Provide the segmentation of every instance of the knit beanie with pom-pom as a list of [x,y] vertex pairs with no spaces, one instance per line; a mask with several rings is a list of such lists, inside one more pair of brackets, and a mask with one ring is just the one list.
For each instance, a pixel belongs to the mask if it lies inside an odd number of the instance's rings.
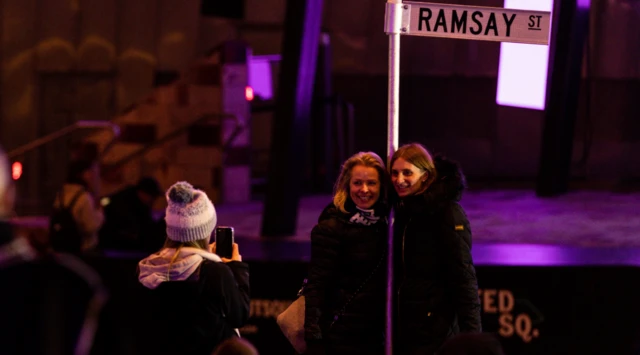
[[205,239],[209,239],[217,222],[217,218],[215,208],[205,192],[197,189],[187,182],[176,182],[166,193],[166,199],[168,203],[165,216],[167,237],[172,240],[178,242],[187,242]]

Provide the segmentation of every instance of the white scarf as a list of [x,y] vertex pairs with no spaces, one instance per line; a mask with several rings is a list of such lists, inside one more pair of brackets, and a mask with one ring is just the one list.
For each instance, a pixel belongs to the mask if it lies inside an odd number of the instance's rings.
[[350,222],[355,224],[370,225],[377,223],[380,217],[375,215],[375,209],[363,209],[356,206],[358,211],[350,218]]
[[177,250],[173,248],[166,248],[144,259],[139,262],[139,281],[146,287],[150,289],[156,289],[162,282],[171,281],[182,281],[188,279],[197,269],[205,259],[218,262],[222,261],[219,256],[201,249],[189,247],[184,247],[179,250],[178,255],[173,263],[171,262]]

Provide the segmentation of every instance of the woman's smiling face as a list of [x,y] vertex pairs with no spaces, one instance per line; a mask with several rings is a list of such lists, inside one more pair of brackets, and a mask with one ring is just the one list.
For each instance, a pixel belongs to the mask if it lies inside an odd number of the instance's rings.
[[421,170],[413,164],[412,164],[401,158],[395,160],[391,169],[391,181],[399,197],[403,198],[404,197],[416,194],[417,192],[421,190],[423,184],[426,180],[428,176],[426,172]]
[[349,189],[350,196],[356,206],[362,209],[370,209],[377,201],[380,195],[380,178],[378,172],[375,168],[362,165],[357,165],[352,168]]

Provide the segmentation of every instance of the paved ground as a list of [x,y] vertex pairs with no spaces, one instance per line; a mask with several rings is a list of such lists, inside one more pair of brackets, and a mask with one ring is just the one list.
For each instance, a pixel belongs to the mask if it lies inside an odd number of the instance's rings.
[[[467,192],[462,201],[471,223],[474,243],[473,251],[475,263],[487,265],[562,265],[566,266],[585,265],[629,265],[640,266],[640,193],[617,194],[603,191],[578,191],[554,198],[539,199],[531,190],[484,190]],[[234,226],[243,256],[256,260],[307,260],[309,256],[309,234],[321,211],[330,201],[330,196],[313,196],[300,199],[297,233],[289,237],[277,238],[260,238],[263,204],[259,202],[240,204],[217,205],[218,224]],[[45,217],[24,217],[19,219],[19,223],[33,229],[44,230],[48,223]]]
[[[543,199],[536,197],[533,191],[521,190],[490,190],[486,191],[470,191],[465,194],[462,203],[470,219],[475,243],[549,244],[554,245],[590,247],[640,247],[640,193],[626,194],[615,194],[608,192],[594,192],[588,191],[574,192],[560,197]],[[262,221],[262,202],[253,202],[248,204],[217,206],[219,223],[234,226],[237,235],[250,238],[259,238]],[[322,209],[330,200],[330,196],[314,196],[301,199],[296,234],[289,239],[307,241],[309,233]]]

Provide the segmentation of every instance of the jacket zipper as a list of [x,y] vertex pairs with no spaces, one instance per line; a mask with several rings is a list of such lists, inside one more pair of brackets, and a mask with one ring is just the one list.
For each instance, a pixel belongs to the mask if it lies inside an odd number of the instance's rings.
[[401,252],[402,262],[403,274],[402,281],[399,286],[398,288],[397,295],[397,315],[398,320],[397,324],[400,324],[400,292],[404,282],[406,278],[405,254],[405,238],[407,226],[408,226],[411,220],[411,217],[408,222],[405,225],[403,231],[402,237]]
[[405,259],[405,239],[406,231],[407,227],[410,222],[410,219],[409,221],[405,226],[403,230],[402,241],[402,257],[403,275],[403,281],[405,276],[406,278]]

